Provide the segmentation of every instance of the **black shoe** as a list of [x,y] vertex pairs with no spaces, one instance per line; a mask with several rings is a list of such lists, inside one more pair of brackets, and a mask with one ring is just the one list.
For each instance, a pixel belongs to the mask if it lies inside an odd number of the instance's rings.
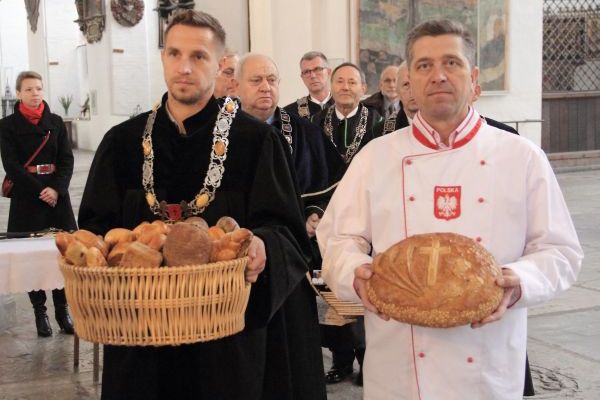
[[56,320],[61,330],[62,331],[67,334],[74,334],[74,329],[72,320],[68,312],[68,310],[65,306],[65,308],[61,308],[56,310],[55,314]]
[[35,319],[36,327],[38,336],[43,337],[48,337],[52,335],[52,331],[47,314],[45,312],[41,313],[35,313]]
[[353,381],[354,384],[361,387],[363,386],[363,374],[362,367],[359,372],[356,376]]
[[327,384],[333,384],[341,382],[353,374],[353,366],[348,366],[340,368],[334,366],[327,372],[325,376],[325,380]]

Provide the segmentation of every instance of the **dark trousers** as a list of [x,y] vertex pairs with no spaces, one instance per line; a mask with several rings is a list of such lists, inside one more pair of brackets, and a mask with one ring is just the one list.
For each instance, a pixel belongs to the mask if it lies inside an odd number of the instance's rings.
[[362,367],[364,358],[365,348],[365,341],[364,318],[360,317],[355,322],[341,326],[324,325],[320,325],[321,333],[322,347],[328,348],[332,353],[333,367],[339,369],[348,367],[352,367],[355,357]]
[[[36,313],[44,312],[45,313],[47,309],[45,305],[47,297],[44,290],[34,291],[28,292],[29,297],[34,309]],[[53,289],[52,292],[53,302],[55,307],[55,311],[66,308],[67,302],[64,289]]]

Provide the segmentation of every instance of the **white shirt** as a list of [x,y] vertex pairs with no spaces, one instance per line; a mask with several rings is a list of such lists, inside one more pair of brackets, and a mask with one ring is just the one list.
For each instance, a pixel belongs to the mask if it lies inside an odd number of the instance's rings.
[[[364,400],[511,400],[522,399],[527,333],[527,307],[547,301],[573,284],[580,269],[583,255],[570,216],[554,174],[543,151],[526,139],[490,127],[475,112],[473,121],[480,126],[471,137],[467,126],[456,135],[452,149],[440,150],[433,136],[418,132],[416,117],[412,125],[372,141],[356,155],[339,185],[316,232],[323,257],[323,277],[338,297],[345,300],[360,301],[353,287],[355,267],[372,263],[372,257],[410,235],[432,232],[454,232],[476,239],[493,254],[499,264],[511,269],[520,277],[522,294],[519,300],[500,320],[477,329],[464,326],[446,329],[424,328],[391,320],[387,322],[367,311],[365,317],[367,347],[364,368]],[[458,188],[460,207],[454,208],[454,214],[441,216],[436,209],[435,193],[438,187]]]
[[331,93],[328,94],[328,95],[322,102],[315,98],[311,95],[309,95],[310,100],[315,103],[319,105],[321,108],[322,110],[326,105],[326,103],[330,100],[331,96]]
[[335,111],[338,120],[343,121],[344,119],[348,119],[352,117],[357,114],[359,107],[358,105],[356,108],[352,110],[349,114],[345,116],[339,111],[338,110],[336,106]]

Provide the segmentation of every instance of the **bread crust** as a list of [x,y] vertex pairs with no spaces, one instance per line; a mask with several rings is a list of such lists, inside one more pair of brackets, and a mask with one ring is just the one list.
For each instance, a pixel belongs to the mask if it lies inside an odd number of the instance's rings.
[[496,280],[502,273],[493,256],[482,246],[470,238],[453,233],[433,233],[412,236],[392,246],[384,252],[376,256],[373,263],[373,277],[367,281],[367,291],[369,299],[380,311],[401,322],[423,326],[444,328],[464,325],[481,320],[492,313],[498,307],[503,295],[503,289],[496,284]]

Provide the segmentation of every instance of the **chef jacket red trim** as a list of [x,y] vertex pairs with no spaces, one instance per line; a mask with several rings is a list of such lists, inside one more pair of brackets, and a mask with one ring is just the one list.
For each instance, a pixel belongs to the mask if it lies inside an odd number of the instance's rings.
[[[483,122],[481,117],[474,108],[469,107],[469,111],[466,117],[450,136],[449,141],[449,148],[454,149],[464,146],[467,143],[477,134]],[[414,119],[412,132],[415,138],[423,145],[434,150],[444,150],[436,140],[439,135],[423,118],[419,111]]]

